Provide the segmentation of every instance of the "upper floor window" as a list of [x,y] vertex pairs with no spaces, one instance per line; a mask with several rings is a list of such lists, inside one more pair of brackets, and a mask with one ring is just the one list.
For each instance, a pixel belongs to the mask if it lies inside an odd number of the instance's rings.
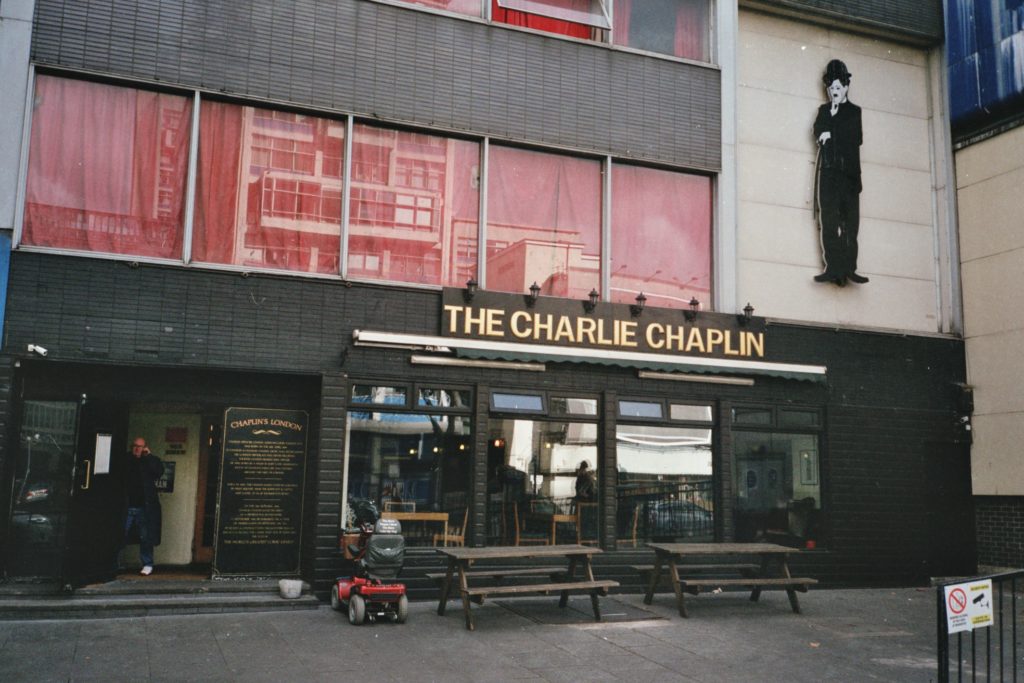
[[181,259],[182,253],[183,224],[192,102],[181,96],[41,75],[36,80],[36,94],[31,137],[22,242],[27,245],[144,257]]
[[345,127],[344,122],[302,114],[203,100],[200,109],[200,143],[192,258],[200,262],[278,269],[323,274],[337,274],[341,227],[341,175]]
[[694,297],[706,304],[710,301],[711,269],[711,227],[712,186],[711,178],[643,167],[614,164],[612,171],[612,237],[610,268],[611,300],[630,304],[641,291],[646,295],[648,305],[679,308]]
[[353,137],[347,275],[351,277],[436,285],[459,286],[475,275],[479,218],[479,181],[480,145],[475,142],[359,124],[354,127]]
[[[491,18],[494,22],[583,39],[605,42],[664,55],[706,62],[711,60],[711,0],[487,0],[490,4]],[[408,4],[438,9],[481,18],[484,0],[403,0]]]
[[408,3],[451,12],[474,17],[481,17],[483,4],[481,0],[403,0]]
[[614,26],[611,39],[614,44],[672,56],[710,62],[710,37],[709,0],[615,0]]
[[536,281],[545,295],[585,299],[591,289],[599,286],[601,236],[601,164],[596,160],[496,146],[489,149],[487,252],[487,289],[510,292],[524,292]]

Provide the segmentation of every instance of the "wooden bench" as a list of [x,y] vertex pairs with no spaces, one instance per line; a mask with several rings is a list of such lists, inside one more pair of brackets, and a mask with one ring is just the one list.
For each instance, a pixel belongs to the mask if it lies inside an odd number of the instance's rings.
[[[470,570],[465,572],[467,579],[472,578],[492,578],[500,580],[505,577],[512,576],[549,576],[554,577],[566,574],[566,569],[562,567],[550,566],[552,567],[539,567],[520,569],[492,569]],[[446,572],[426,573],[426,577],[433,580],[445,580],[447,576]]]
[[[761,591],[767,589],[785,589],[794,613],[801,613],[795,591],[808,592],[808,587],[818,583],[817,579],[802,577],[782,577],[764,578],[749,577],[745,578],[725,579],[706,578],[706,579],[679,578],[681,591],[697,595],[704,589],[709,588],[713,590],[732,587],[752,588],[750,601],[755,602],[759,599]],[[680,596],[680,610],[682,615],[687,617],[682,597]]]
[[[759,565],[755,564],[741,563],[726,563],[722,564],[694,564],[676,565],[679,571],[707,572],[738,573],[746,575],[748,573],[758,571]],[[642,575],[651,573],[654,569],[654,565],[632,565],[631,568]],[[668,578],[667,573],[664,577]]]
[[564,608],[567,604],[569,593],[582,591],[590,594],[595,620],[600,621],[601,617],[598,596],[607,595],[608,589],[620,586],[619,582],[612,580],[585,580],[575,581],[556,582],[544,584],[469,587],[465,592],[469,599],[478,604],[482,604],[487,596],[498,595],[547,594],[560,591],[559,607]]

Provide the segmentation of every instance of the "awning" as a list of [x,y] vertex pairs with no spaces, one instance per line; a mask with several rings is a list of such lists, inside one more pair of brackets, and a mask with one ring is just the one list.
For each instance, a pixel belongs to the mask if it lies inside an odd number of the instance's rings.
[[803,381],[826,382],[826,366],[646,353],[601,349],[569,347],[409,334],[355,330],[352,335],[356,345],[425,350],[473,359],[538,362],[564,362],[624,367],[671,372],[755,376],[767,376]]

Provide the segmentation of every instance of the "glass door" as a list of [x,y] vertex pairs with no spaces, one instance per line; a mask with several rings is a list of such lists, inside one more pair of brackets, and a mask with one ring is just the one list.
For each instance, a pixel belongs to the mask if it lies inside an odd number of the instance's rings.
[[79,416],[79,403],[74,401],[24,401],[16,454],[5,570],[7,577],[60,578],[63,556],[68,539],[68,527],[71,498],[75,477],[76,436]]

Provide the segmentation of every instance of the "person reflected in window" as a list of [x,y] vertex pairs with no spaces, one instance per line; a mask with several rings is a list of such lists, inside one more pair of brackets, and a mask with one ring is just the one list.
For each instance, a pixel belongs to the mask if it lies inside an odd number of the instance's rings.
[[847,281],[859,284],[867,283],[869,279],[857,273],[859,218],[859,198],[862,188],[859,149],[862,143],[861,108],[850,102],[848,98],[851,75],[843,61],[834,58],[827,65],[822,79],[830,101],[819,107],[813,129],[818,148],[815,179],[815,211],[819,224],[825,271],[813,278],[817,282],[832,282],[842,287]]
[[593,473],[589,468],[587,461],[581,461],[576,471],[575,490],[575,500],[578,502],[592,502],[596,500],[596,480]]
[[133,534],[137,534],[142,566],[140,574],[147,576],[153,572],[155,547],[161,543],[162,518],[157,483],[164,471],[164,466],[161,460],[151,452],[143,438],[138,437],[133,440],[131,449],[126,458],[123,477],[123,486],[126,506],[123,530],[123,546],[127,546],[133,539]]

